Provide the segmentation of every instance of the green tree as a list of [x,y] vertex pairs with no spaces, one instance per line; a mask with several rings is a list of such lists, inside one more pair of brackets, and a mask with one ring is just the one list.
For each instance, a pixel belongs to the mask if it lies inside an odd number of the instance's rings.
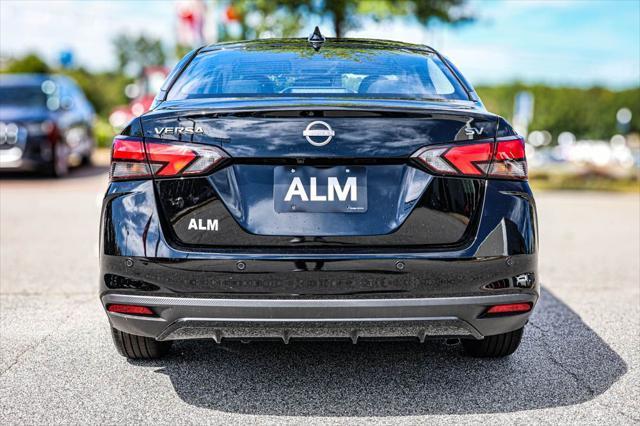
[[413,17],[425,27],[435,21],[439,21],[452,24],[470,21],[472,17],[464,11],[462,7],[466,0],[369,0],[362,1],[354,0],[325,0],[321,2],[310,1],[309,5],[313,13],[321,17],[327,14],[331,17],[336,37],[343,37],[348,31],[361,27],[361,17],[369,17],[379,22],[392,19],[397,16]]
[[[241,39],[257,38],[267,31],[275,36],[282,37],[289,37],[297,35],[303,26],[304,18],[319,22],[326,18],[331,20],[336,37],[344,37],[347,32],[359,28],[362,24],[362,18],[370,18],[378,22],[388,20],[398,16],[412,18],[426,27],[434,21],[439,21],[452,24],[470,21],[472,17],[462,8],[467,0],[310,0],[241,0],[233,2],[232,6],[239,19],[242,30]],[[259,23],[251,25],[251,20]]]
[[99,116],[106,118],[111,112],[115,106],[120,105],[127,104],[129,100],[125,95],[124,90],[127,84],[132,83],[133,79],[119,72],[91,72],[81,67],[76,69],[62,70],[59,72],[68,76],[75,80],[83,91],[93,106]]
[[614,91],[599,87],[586,88],[564,87],[552,87],[544,85],[526,85],[519,83],[486,87],[476,87],[478,93],[488,110],[496,113],[510,120],[512,119],[515,96],[517,92],[525,90],[531,92],[535,98],[533,119],[529,126],[529,131],[540,130],[548,130],[555,139],[561,132],[566,131],[572,132],[579,138],[603,139],[607,140],[619,131],[617,126],[616,113],[620,108],[626,107],[632,111],[632,120],[629,131],[634,132],[640,131],[640,88],[632,88],[624,90]]
[[[238,40],[256,39],[268,34],[272,37],[296,37],[304,24],[304,13],[309,11],[308,0],[295,1],[287,0],[236,0],[229,5],[240,26],[241,31]],[[224,26],[219,35],[220,42],[234,39]]]
[[164,49],[160,40],[151,39],[143,35],[133,37],[122,34],[116,37],[113,42],[118,63],[119,71],[135,75],[140,74],[143,69],[148,66],[163,65],[165,64],[166,57]]
[[20,58],[10,60],[7,67],[2,71],[8,73],[50,73],[51,69],[44,60],[43,60],[34,52]]

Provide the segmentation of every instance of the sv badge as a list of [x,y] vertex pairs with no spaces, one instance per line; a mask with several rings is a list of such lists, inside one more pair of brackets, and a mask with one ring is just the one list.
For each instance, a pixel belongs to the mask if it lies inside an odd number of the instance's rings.
[[473,121],[473,118],[470,118],[466,123],[465,127],[464,128],[464,132],[469,139],[473,139],[475,135],[480,135],[484,132],[484,127],[482,127],[476,128],[471,126],[471,122]]

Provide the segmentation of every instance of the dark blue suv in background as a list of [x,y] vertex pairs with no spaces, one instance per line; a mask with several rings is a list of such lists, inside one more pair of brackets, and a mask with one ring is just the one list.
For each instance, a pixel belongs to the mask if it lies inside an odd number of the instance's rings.
[[33,74],[0,74],[0,172],[11,171],[29,171],[38,172],[57,177],[66,175],[70,166],[89,163],[95,145],[93,133],[94,110],[79,87],[70,79],[65,76]]

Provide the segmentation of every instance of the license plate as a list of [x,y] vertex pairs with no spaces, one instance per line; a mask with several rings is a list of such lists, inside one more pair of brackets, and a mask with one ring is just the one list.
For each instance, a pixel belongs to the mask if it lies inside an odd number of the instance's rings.
[[281,213],[299,212],[320,213],[363,213],[367,211],[367,175],[365,167],[336,166],[327,168],[307,166],[279,166],[274,169],[274,207],[276,212]]
[[21,148],[15,146],[7,149],[0,149],[0,163],[7,163],[14,162],[22,158],[23,152]]

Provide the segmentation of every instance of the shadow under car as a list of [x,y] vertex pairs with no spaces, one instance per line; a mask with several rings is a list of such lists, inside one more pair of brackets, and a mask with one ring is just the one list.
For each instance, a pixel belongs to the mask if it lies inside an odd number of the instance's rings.
[[543,290],[542,297],[528,326],[519,349],[512,357],[501,359],[477,359],[464,356],[460,347],[435,340],[422,344],[409,342],[360,342],[356,345],[346,342],[292,342],[288,346],[280,342],[224,343],[219,346],[207,341],[177,341],[172,355],[158,362],[129,361],[137,365],[162,367],[156,372],[168,375],[180,399],[192,405],[225,412],[260,415],[303,416],[395,416],[510,412],[578,404],[592,399],[605,391],[627,371],[626,363],[564,303],[548,291]]

